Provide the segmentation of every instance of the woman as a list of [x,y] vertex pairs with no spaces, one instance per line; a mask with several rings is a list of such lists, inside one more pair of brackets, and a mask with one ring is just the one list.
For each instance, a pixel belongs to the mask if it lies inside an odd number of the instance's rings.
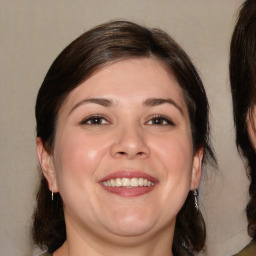
[[250,198],[246,210],[248,222],[248,233],[252,240],[243,250],[235,255],[256,255],[256,138],[255,127],[256,121],[255,117],[256,89],[256,2],[253,0],[249,0],[244,2],[241,8],[236,26],[233,33],[230,51],[230,79],[233,101],[234,118],[236,129],[236,142],[239,150],[246,160],[246,166],[250,182],[249,190]]
[[197,197],[197,190],[200,181],[202,166],[208,158],[216,161],[209,142],[208,103],[202,83],[194,67],[186,54],[167,34],[160,30],[146,28],[130,22],[115,21],[98,26],[83,34],[66,48],[52,64],[39,91],[36,104],[37,138],[37,152],[43,175],[37,198],[37,206],[34,216],[33,236],[36,244],[48,247],[48,252],[56,256],[77,255],[173,255],[177,256],[192,255],[203,249],[205,238],[205,225],[198,206]]

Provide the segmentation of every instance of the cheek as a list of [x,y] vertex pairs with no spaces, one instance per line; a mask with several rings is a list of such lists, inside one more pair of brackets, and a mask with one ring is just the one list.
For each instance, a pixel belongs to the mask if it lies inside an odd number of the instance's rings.
[[190,137],[183,134],[183,136],[177,136],[173,135],[169,140],[164,139],[160,141],[158,141],[156,149],[156,151],[161,161],[165,166],[165,167],[168,171],[169,174],[174,175],[180,175],[184,173],[184,174],[191,170],[192,166],[193,151],[192,147],[192,143]]
[[[101,146],[104,145],[101,140],[96,138],[96,139],[92,136],[85,136],[81,134],[73,132],[67,135],[60,137],[56,141],[54,154],[55,162],[54,160],[58,186],[60,190],[62,185],[68,182],[75,181],[75,186],[79,183],[84,183],[94,178],[93,174],[99,165],[103,156],[105,151],[105,147]],[[87,177],[84,180],[83,177]]]
[[163,170],[163,174],[161,182],[162,184],[161,197],[158,198],[164,206],[162,210],[162,216],[166,217],[171,216],[176,216],[182,207],[187,197],[188,193],[190,189],[192,168],[193,153],[192,144],[190,138],[183,134],[183,136],[174,136],[169,140],[163,140],[158,143],[158,146],[155,151],[160,162]]
[[[182,136],[174,136],[168,140],[162,140],[158,145],[156,153],[157,153],[163,169],[163,179],[162,181],[164,185],[164,196],[163,194],[164,201],[170,202],[170,205],[176,205],[178,210],[182,206],[185,200],[190,189],[192,176],[193,151],[191,139],[183,133]],[[167,210],[172,210],[167,207]],[[174,199],[174,201],[171,200]]]

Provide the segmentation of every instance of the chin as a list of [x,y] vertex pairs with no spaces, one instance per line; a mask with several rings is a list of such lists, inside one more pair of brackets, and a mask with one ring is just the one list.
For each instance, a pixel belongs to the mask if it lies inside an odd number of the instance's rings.
[[110,220],[108,223],[108,230],[113,232],[115,234],[121,236],[129,237],[142,235],[150,231],[153,227],[155,223],[155,220],[144,214],[146,213],[136,210],[131,210],[133,209],[127,210],[127,209],[123,212],[119,212],[117,216],[116,214],[112,221],[112,226]]
[[127,237],[139,236],[144,234],[150,231],[151,229],[151,225],[145,225],[145,223],[138,223],[134,222],[134,223],[129,225],[125,225],[117,227],[113,230],[116,235]]

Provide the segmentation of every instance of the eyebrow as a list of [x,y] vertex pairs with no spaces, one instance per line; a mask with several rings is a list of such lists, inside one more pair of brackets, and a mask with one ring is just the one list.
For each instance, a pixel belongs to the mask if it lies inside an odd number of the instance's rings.
[[91,103],[97,104],[105,107],[109,107],[113,105],[113,104],[112,100],[107,99],[103,98],[92,98],[88,99],[84,99],[79,102],[73,107],[69,113],[69,115],[77,108],[82,105],[84,104]]
[[170,104],[174,106],[174,107],[178,109],[181,114],[184,115],[184,113],[182,107],[178,105],[175,101],[169,98],[168,99],[160,98],[152,98],[148,99],[142,104],[147,107],[151,107],[158,106],[164,104]]
[[[184,115],[182,108],[173,100],[169,98],[170,99],[158,98],[149,98],[143,102],[143,105],[146,107],[153,107],[158,106],[164,104],[170,104],[178,109],[181,114]],[[68,115],[70,115],[74,110],[80,106],[88,103],[92,103],[100,105],[104,107],[110,107],[113,105],[113,101],[109,99],[101,98],[90,98],[88,99],[84,99],[78,102],[71,110]]]

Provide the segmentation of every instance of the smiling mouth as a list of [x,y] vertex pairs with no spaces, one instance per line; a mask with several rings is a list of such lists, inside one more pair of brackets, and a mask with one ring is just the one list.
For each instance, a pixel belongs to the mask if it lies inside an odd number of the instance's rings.
[[149,180],[145,178],[141,178],[142,177],[138,178],[119,178],[106,180],[100,183],[105,187],[123,187],[128,188],[145,187],[149,187],[154,185],[154,182]]

